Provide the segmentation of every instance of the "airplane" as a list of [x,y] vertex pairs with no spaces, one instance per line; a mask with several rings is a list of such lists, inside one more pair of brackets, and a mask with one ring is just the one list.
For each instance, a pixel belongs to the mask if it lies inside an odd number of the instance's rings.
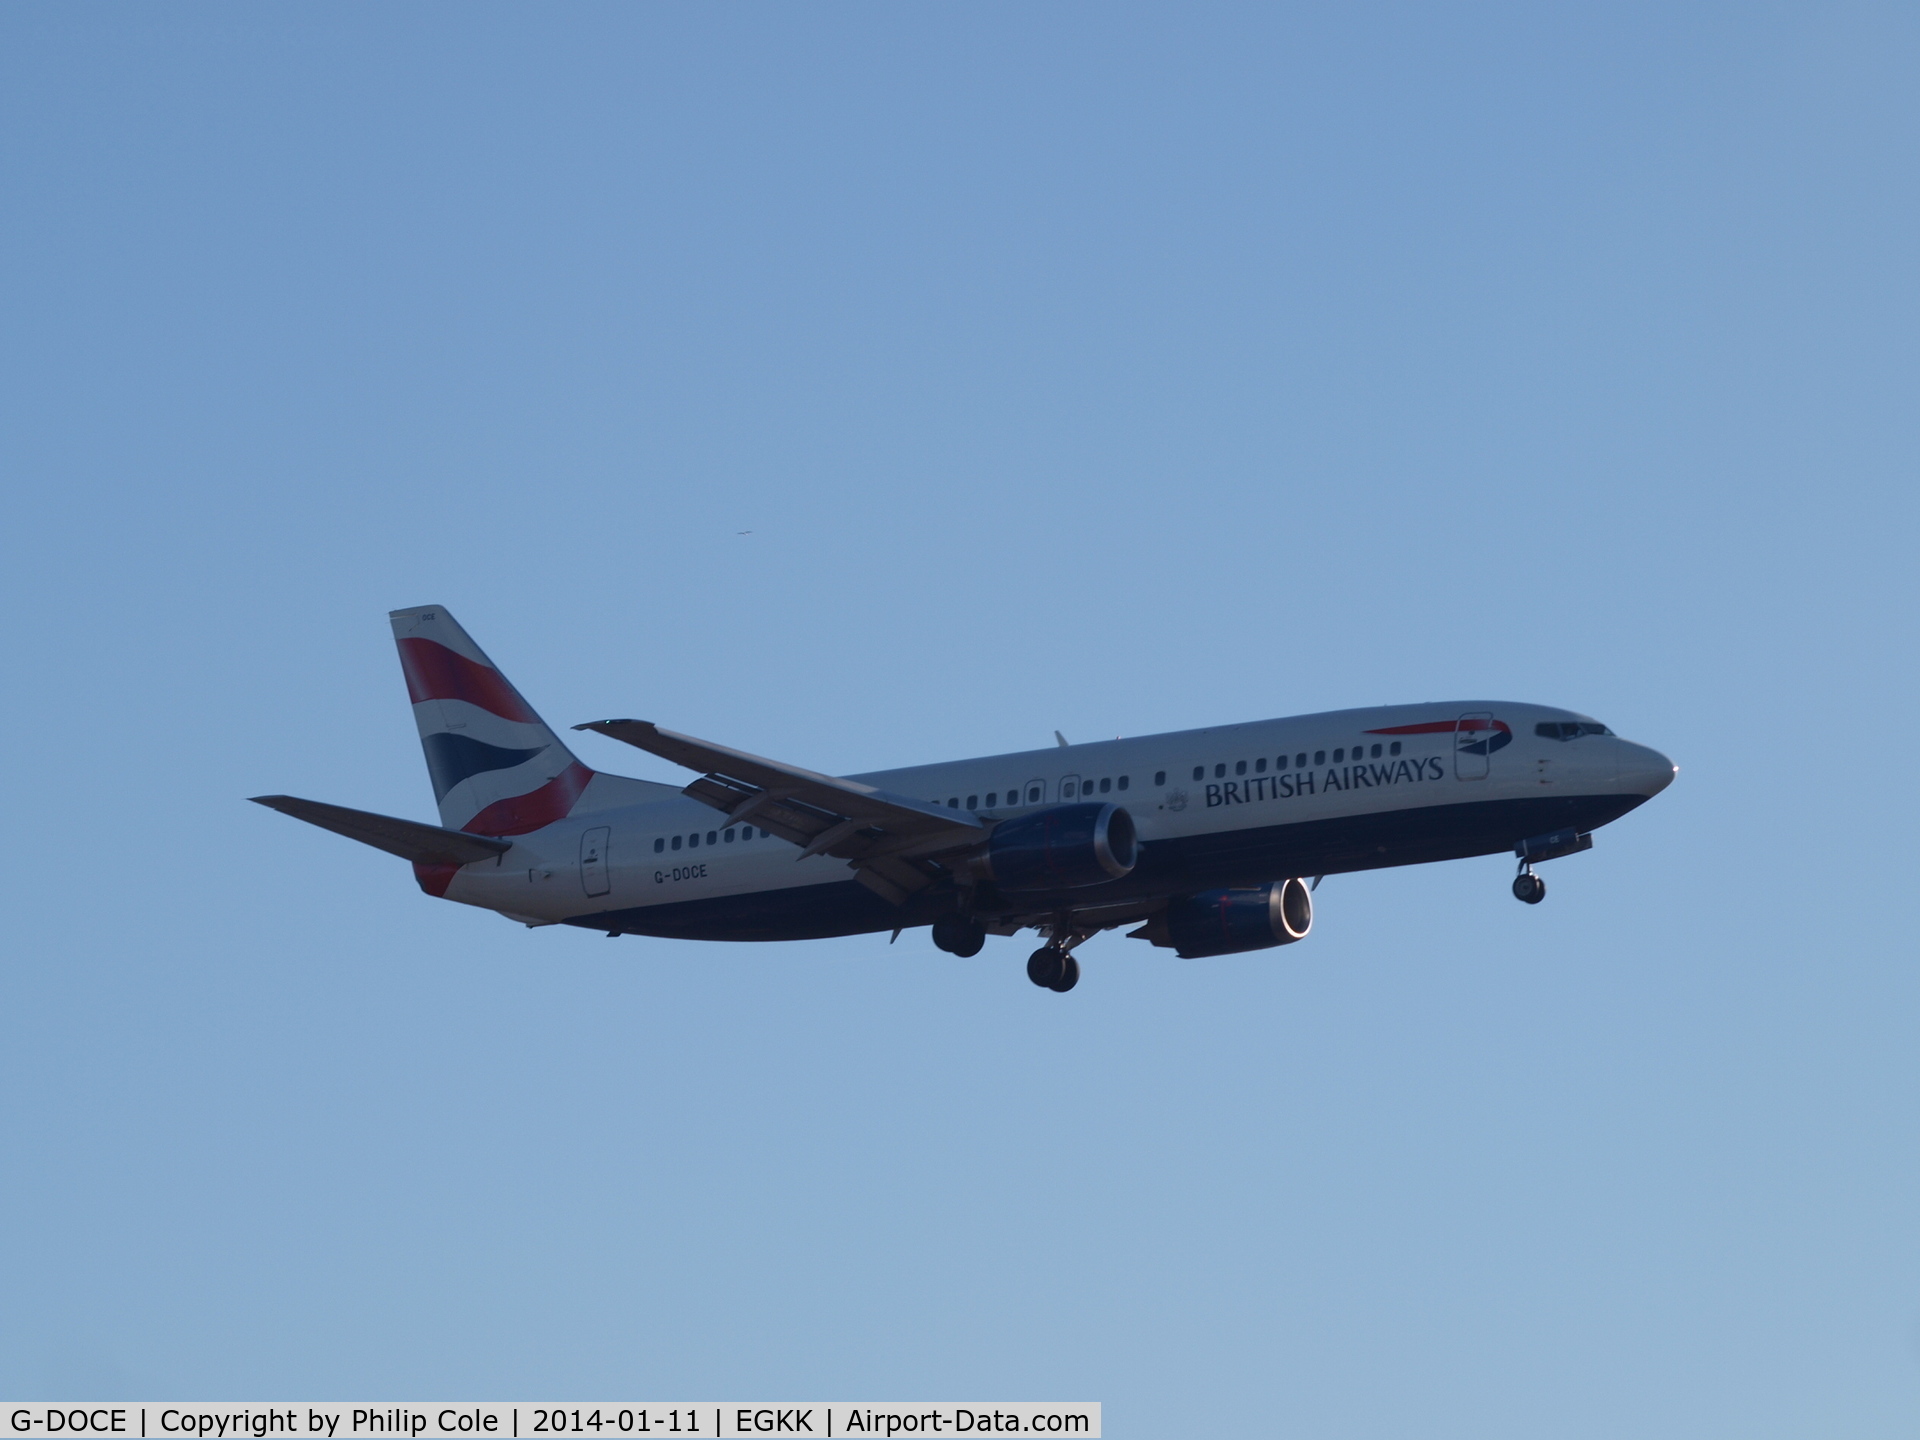
[[1534,866],[1592,848],[1591,833],[1663,791],[1678,773],[1670,759],[1576,712],[1525,703],[1462,701],[1355,709],[1073,745],[1057,732],[1055,747],[836,778],[628,718],[578,724],[697,773],[684,788],[595,771],[578,760],[443,606],[424,606],[389,615],[442,823],[432,825],[279,794],[254,802],[408,860],[426,894],[494,911],[530,927],[563,924],[618,935],[735,941],[800,940],[930,927],[933,945],[961,958],[979,954],[988,938],[1032,929],[1044,939],[1026,963],[1033,984],[1063,994],[1081,978],[1076,948],[1114,927],[1185,958],[1213,958],[1297,943],[1312,929],[1314,888],[1328,875],[1510,852],[1518,859],[1513,895],[1536,905],[1547,891]]

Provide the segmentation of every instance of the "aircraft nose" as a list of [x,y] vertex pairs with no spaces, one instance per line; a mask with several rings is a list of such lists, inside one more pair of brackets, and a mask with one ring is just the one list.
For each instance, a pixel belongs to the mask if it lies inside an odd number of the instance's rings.
[[1619,759],[1619,782],[1624,790],[1650,797],[1665,789],[1675,778],[1678,767],[1665,755],[1649,747],[1622,741]]

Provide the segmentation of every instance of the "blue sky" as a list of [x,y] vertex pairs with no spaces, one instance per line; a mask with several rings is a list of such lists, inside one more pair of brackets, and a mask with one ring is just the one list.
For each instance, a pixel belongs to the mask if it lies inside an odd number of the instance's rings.
[[[1907,1436],[1920,1416],[1920,981],[1914,963],[1916,373],[1920,21],[1909,7],[132,7],[15,6],[0,16],[0,426],[9,944],[0,965],[0,1392],[81,1398],[1094,1398],[1114,1435]],[[401,863],[243,803],[279,791],[428,819],[433,812],[384,613],[446,604],[554,724],[627,714],[832,772],[1403,699],[1504,696],[1585,710],[1682,764],[1673,789],[1547,872],[1548,902],[1516,906],[1502,858],[1328,880],[1309,944],[1193,963],[1107,936],[1065,1000],[1027,985],[1016,940],[960,962],[915,935],[751,948],[528,930],[420,895]],[[671,768],[589,735],[588,763],[669,780]]]

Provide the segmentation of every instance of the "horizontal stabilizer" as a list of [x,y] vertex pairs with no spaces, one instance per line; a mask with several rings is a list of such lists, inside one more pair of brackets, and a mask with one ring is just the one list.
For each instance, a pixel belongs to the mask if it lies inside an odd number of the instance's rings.
[[498,856],[511,848],[511,842],[295,797],[282,795],[251,797],[254,802],[418,864],[441,865],[463,865]]

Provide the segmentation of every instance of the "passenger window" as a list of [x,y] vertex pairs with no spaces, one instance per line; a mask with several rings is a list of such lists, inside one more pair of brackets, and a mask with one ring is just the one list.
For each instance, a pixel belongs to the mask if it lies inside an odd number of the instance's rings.
[[966,808],[971,812],[977,811],[979,807],[977,796],[968,796]]
[[1129,777],[1124,775],[1118,779],[1118,789],[1125,792],[1129,787]]
[[1247,772],[1247,762],[1243,760],[1236,762],[1235,769],[1236,775],[1245,775]]
[[1402,742],[1396,741],[1391,743],[1389,750],[1389,754],[1396,757],[1402,753]]
[[1322,765],[1326,763],[1326,751],[1317,751],[1314,755],[1314,761],[1315,765]]
[[1340,763],[1344,761],[1345,755],[1344,749],[1336,748],[1333,754],[1334,763]]
[[1255,762],[1255,769],[1256,773],[1264,773],[1267,767],[1267,761],[1265,757],[1258,757]]
[[1289,757],[1285,755],[1280,755],[1275,762],[1275,770],[1283,770],[1289,767]]
[[[1156,772],[1154,782],[1156,786],[1164,786],[1166,783],[1166,771]],[[1125,782],[1123,777],[1122,787],[1125,788]]]
[[998,792],[989,792],[986,797],[986,808],[991,809],[996,808],[997,804],[997,796]]
[[653,847],[655,853],[660,853],[664,851],[666,842],[663,836],[655,839]]
[[711,831],[706,833],[706,843],[710,846],[717,843],[717,832]]
[[1195,766],[1192,773],[1192,779],[1197,782],[1204,779],[1204,766]]
[[1379,758],[1382,753],[1382,746],[1376,742],[1370,748],[1370,758]]
[[679,851],[682,847],[683,841],[683,837],[679,835],[674,835],[671,840],[671,848],[675,851]]
[[1226,767],[1224,762],[1215,765],[1215,775],[1216,779],[1223,778],[1226,772]]
[[729,828],[723,832],[723,836],[725,843],[733,843],[735,839],[735,833],[733,829]]
[[1307,763],[1307,757],[1304,752],[1296,755],[1294,762],[1296,768],[1304,767]]
[[1062,783],[1061,791],[1062,799],[1071,799],[1075,797],[1076,791],[1076,786],[1074,781],[1066,781]]
[[1100,793],[1109,793],[1111,786],[1111,782],[1110,778],[1104,777],[1100,780],[1099,787]]
[[958,797],[950,797],[947,803],[948,807],[952,809],[959,809],[959,804]]
[[1029,785],[1027,799],[1029,803],[1038,803],[1042,800],[1044,787],[1038,784]]

